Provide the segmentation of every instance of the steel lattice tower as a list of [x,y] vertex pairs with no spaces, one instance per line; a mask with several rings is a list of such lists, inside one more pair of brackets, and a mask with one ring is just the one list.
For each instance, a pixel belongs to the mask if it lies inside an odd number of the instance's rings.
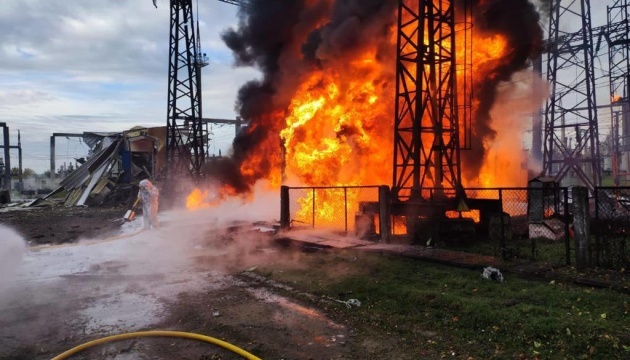
[[205,161],[205,144],[207,140],[207,132],[201,120],[202,116],[200,69],[207,64],[205,59],[198,51],[196,42],[198,29],[195,30],[192,5],[192,0],[170,0],[171,15],[170,26],[169,57],[168,87],[167,140],[167,180],[173,180],[179,176],[190,176],[196,182],[202,174],[202,167]]
[[[549,34],[547,60],[547,77],[551,87],[551,93],[545,108],[545,116],[543,174],[554,178],[560,182],[570,172],[592,191],[595,186],[599,186],[601,178],[599,148],[597,112],[593,61],[594,57],[590,4],[590,0],[552,0],[550,4]],[[580,32],[570,33],[562,31],[568,24],[581,24]]]
[[416,201],[425,197],[422,188],[433,188],[460,193],[461,188],[460,149],[457,110],[455,44],[455,14],[453,0],[399,0],[398,8],[397,61],[397,88],[395,108],[394,159],[392,197],[394,201]]
[[[607,8],[608,20],[607,24],[608,28],[604,34],[608,47],[608,57],[610,80],[610,86],[611,106],[621,106],[621,111],[611,110],[611,140],[612,168],[614,184],[619,186],[620,180],[620,165],[624,152],[628,150],[630,142],[627,137],[630,132],[629,110],[630,94],[629,88],[630,66],[630,43],[629,0],[617,0],[613,5]],[[622,140],[620,145],[621,134],[625,135]]]

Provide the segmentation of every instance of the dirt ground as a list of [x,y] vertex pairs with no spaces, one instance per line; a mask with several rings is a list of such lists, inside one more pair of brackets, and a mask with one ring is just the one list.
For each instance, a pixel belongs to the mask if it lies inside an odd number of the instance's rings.
[[45,206],[4,211],[0,207],[0,224],[11,227],[23,236],[28,243],[33,245],[40,244],[59,244],[71,242],[84,238],[86,239],[107,236],[114,234],[120,230],[120,222],[125,214],[126,208],[121,206],[115,207],[90,208],[86,207],[66,207],[60,204],[53,204]]
[[[227,228],[210,216],[192,219],[174,217],[162,219],[163,229],[121,237],[116,220],[122,217],[124,209],[65,208],[60,206],[0,213],[0,224],[11,226],[24,236],[30,245],[67,243],[59,246],[35,247],[25,253],[21,277],[0,289],[0,359],[48,359],[84,342],[109,335],[144,330],[174,330],[203,334],[224,340],[265,359],[346,359],[417,358],[408,346],[401,347],[397,338],[389,334],[369,334],[353,328],[339,309],[345,305],[293,292],[288,286],[272,283],[248,270],[258,265],[285,261],[300,264],[300,251],[275,247],[270,237],[250,227]],[[143,338],[102,345],[75,355],[72,359],[236,359],[240,357],[215,346],[190,340],[166,338]],[[100,241],[69,243],[79,239],[100,239]],[[101,240],[116,235],[116,240]]]

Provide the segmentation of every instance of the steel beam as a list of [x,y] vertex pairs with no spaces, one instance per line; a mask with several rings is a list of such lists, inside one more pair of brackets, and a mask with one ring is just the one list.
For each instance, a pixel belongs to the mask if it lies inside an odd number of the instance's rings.
[[53,133],[50,137],[50,179],[53,180],[56,178],[56,164],[55,160],[56,156],[56,137],[77,137],[81,138],[85,135],[82,133]]

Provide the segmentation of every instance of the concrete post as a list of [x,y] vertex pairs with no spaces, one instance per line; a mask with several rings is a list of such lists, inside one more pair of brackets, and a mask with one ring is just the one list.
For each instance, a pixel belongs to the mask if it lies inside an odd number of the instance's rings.
[[576,269],[579,271],[589,266],[588,255],[588,248],[590,237],[590,220],[589,213],[588,190],[586,187],[572,187],[573,209],[574,218],[573,222],[575,238],[575,245]]
[[389,243],[391,236],[391,196],[389,186],[383,185],[379,187],[379,209],[380,239],[382,243]]
[[280,202],[281,200],[280,219],[280,225],[281,229],[289,229],[290,225],[290,211],[289,186],[281,186],[281,197]]

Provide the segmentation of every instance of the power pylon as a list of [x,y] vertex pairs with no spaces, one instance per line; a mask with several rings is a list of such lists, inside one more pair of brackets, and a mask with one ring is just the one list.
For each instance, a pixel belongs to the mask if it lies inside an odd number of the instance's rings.
[[[543,175],[554,177],[559,182],[569,174],[575,176],[592,191],[601,183],[597,111],[594,74],[594,51],[591,18],[590,0],[554,0],[550,2],[549,33],[547,60],[547,78],[551,86],[551,93],[545,108],[545,136],[543,157]],[[581,24],[581,30],[572,34],[563,30],[568,24]]]
[[[618,0],[611,6],[607,7],[607,28],[604,34],[608,47],[608,57],[610,81],[611,111],[611,148],[613,181],[615,186],[620,185],[620,171],[622,158],[630,149],[630,140],[628,136],[630,132],[630,91],[628,87],[630,83],[630,47],[629,0]],[[621,107],[620,111],[612,108]]]
[[197,182],[202,175],[202,167],[205,162],[205,150],[207,139],[207,132],[202,121],[201,86],[200,69],[208,64],[205,55],[200,53],[198,46],[198,26],[196,30],[193,13],[192,0],[170,0],[170,8],[171,18],[170,22],[167,123],[167,141],[166,145],[167,157],[167,181],[172,182],[184,175],[190,177]]
[[398,0],[397,68],[395,115],[393,180],[392,201],[417,201],[427,197],[422,191],[426,188],[433,188],[442,194],[446,192],[462,194],[460,159],[460,146],[456,76],[455,16],[454,1],[444,0]]

